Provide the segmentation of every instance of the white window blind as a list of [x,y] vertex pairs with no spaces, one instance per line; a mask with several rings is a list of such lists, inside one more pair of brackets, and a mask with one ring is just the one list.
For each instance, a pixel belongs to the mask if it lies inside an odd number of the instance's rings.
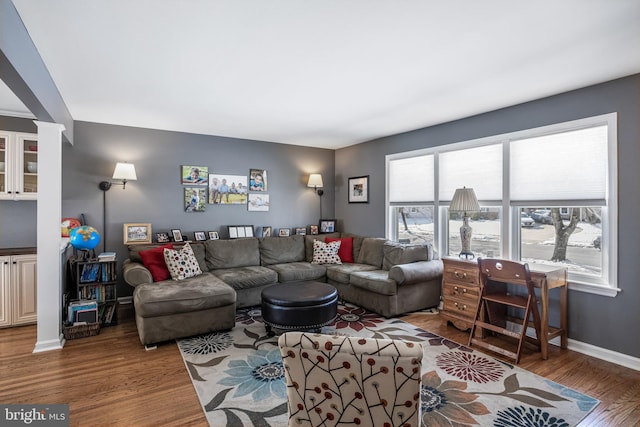
[[455,190],[464,187],[473,188],[478,200],[502,200],[502,179],[503,173],[502,156],[502,144],[493,144],[478,147],[441,153],[439,157],[439,199],[445,201],[450,201],[453,197]]
[[389,162],[389,202],[394,203],[423,202],[430,202],[434,201],[434,154],[391,160]]
[[560,201],[581,200],[604,205],[607,191],[607,167],[608,163],[607,152],[607,135],[608,129],[606,125],[515,141],[510,142],[510,199],[515,202]]

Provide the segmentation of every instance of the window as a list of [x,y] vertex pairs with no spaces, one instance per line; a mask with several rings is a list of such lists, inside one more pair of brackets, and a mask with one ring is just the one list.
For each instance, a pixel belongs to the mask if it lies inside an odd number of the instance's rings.
[[617,152],[616,113],[412,152],[387,156],[387,238],[410,242],[431,241],[441,254],[457,256],[461,249],[460,235],[461,213],[447,211],[455,188],[473,187],[482,209],[469,215],[473,233],[471,249],[478,256],[501,256],[533,263],[550,263],[568,266],[571,288],[612,296],[617,293],[617,223],[610,218],[617,218]]

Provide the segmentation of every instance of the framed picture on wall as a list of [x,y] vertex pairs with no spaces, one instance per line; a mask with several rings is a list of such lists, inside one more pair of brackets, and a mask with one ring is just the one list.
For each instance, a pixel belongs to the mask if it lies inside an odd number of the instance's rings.
[[202,166],[182,165],[181,168],[181,181],[183,184],[198,185],[206,186],[208,181],[208,166]]
[[250,193],[248,196],[248,202],[247,206],[249,211],[269,211],[269,205],[270,203],[268,194],[254,193]]
[[204,212],[206,205],[206,187],[184,187],[184,202],[185,212]]
[[321,219],[320,222],[319,229],[320,227],[320,233],[332,233],[336,231],[336,220],[334,219]]
[[209,175],[209,204],[229,205],[238,204],[247,204],[247,175],[230,175],[211,173]]
[[151,224],[147,223],[124,223],[123,226],[124,244],[137,244],[152,243],[152,237]]
[[348,178],[348,203],[369,203],[369,176],[352,177]]
[[267,171],[260,169],[250,169],[250,176],[249,187],[250,191],[254,191],[267,192]]

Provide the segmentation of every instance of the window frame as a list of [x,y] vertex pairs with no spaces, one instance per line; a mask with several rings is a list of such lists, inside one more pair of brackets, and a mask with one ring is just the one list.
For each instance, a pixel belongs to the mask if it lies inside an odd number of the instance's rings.
[[[479,200],[481,207],[501,207],[502,214],[501,219],[500,237],[502,257],[520,260],[520,208],[525,207],[522,203],[511,203],[509,190],[510,143],[512,141],[571,131],[601,125],[607,125],[607,149],[608,155],[606,193],[605,203],[602,207],[602,274],[598,277],[569,273],[570,289],[612,297],[621,291],[617,284],[618,270],[617,259],[618,237],[617,213],[618,203],[617,170],[617,112],[600,115],[518,131],[428,148],[387,155],[385,159],[385,213],[386,237],[391,240],[397,239],[397,225],[393,211],[397,206],[412,205],[423,205],[434,206],[434,246],[441,254],[448,253],[448,211],[449,201],[440,201],[439,188],[439,154],[446,152],[456,151],[489,145],[501,144],[503,151],[503,166],[502,200]],[[423,156],[434,155],[434,200],[421,202],[390,202],[389,195],[390,181],[389,166],[392,161],[409,157]],[[561,203],[554,202],[554,206],[576,206],[579,201],[568,200]]]

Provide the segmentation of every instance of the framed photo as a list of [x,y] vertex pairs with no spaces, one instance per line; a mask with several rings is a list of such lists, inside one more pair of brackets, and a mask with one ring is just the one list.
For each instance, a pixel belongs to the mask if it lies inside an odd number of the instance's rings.
[[181,181],[183,184],[198,185],[206,186],[208,181],[208,166],[200,166],[182,165],[181,168]]
[[184,187],[184,204],[185,212],[204,212],[206,204],[206,187]]
[[210,231],[208,232],[209,238],[209,240],[217,240],[219,239],[219,235],[218,232],[214,231]]
[[348,178],[348,203],[369,203],[369,176],[352,177]]
[[281,237],[286,237],[290,236],[290,229],[286,228],[280,228],[279,230],[279,234],[277,234]]
[[124,223],[123,226],[124,244],[137,244],[152,243],[152,235],[151,224],[145,223]]
[[171,239],[169,233],[165,232],[158,232],[160,233],[156,233],[156,241],[159,243],[167,243],[171,241]]
[[312,235],[317,235],[318,233],[318,225],[310,225],[309,227],[311,236]]
[[194,240],[197,241],[205,241],[206,239],[206,235],[204,231],[200,231],[202,232],[195,232],[194,235]]
[[253,193],[248,194],[248,202],[247,206],[249,211],[269,211],[269,194]]
[[247,204],[247,176],[215,174],[211,173],[209,175],[209,204],[219,204],[223,205],[236,204]]
[[295,234],[298,235],[306,235],[307,233],[307,231],[306,227],[296,227],[295,230]]
[[262,237],[271,237],[272,235],[272,227],[270,226],[263,226],[262,229]]
[[180,229],[172,229],[171,231],[172,237],[174,242],[183,242],[184,240]]
[[254,191],[265,192],[267,191],[267,171],[259,169],[250,169],[250,178],[249,187],[250,191]]
[[320,233],[331,233],[336,231],[336,220],[334,219],[322,219],[321,218],[319,227],[320,229]]
[[232,239],[250,237],[254,237],[253,226],[249,225],[238,225],[236,226],[227,226],[228,230],[229,238]]

